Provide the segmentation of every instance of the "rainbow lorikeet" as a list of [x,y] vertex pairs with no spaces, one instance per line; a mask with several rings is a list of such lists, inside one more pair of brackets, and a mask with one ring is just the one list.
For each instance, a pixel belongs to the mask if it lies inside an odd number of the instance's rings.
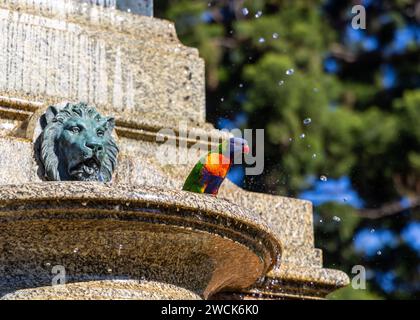
[[227,175],[232,165],[236,155],[247,153],[249,152],[249,147],[247,141],[241,138],[233,137],[221,143],[217,150],[209,152],[206,156],[202,157],[194,167],[184,183],[183,190],[198,193],[203,193],[217,195],[220,186]]

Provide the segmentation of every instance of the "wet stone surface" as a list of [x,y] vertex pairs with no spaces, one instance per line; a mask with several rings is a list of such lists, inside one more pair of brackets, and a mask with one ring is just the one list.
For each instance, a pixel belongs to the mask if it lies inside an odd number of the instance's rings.
[[[166,191],[155,188],[124,185],[109,186],[91,182],[52,182],[35,184],[0,186],[0,231],[3,237],[0,241],[1,263],[0,292],[6,298],[16,297],[9,294],[19,290],[50,285],[54,277],[51,271],[54,266],[63,266],[66,271],[66,280],[74,286],[79,282],[100,281],[114,279],[139,280],[168,283],[201,297],[205,298],[221,290],[232,288],[247,288],[276,263],[277,256],[282,250],[262,220],[255,219],[244,210],[224,201],[180,191]],[[229,230],[225,226],[227,220],[231,221]],[[23,291],[34,295],[34,291]],[[109,288],[104,288],[104,296]]]

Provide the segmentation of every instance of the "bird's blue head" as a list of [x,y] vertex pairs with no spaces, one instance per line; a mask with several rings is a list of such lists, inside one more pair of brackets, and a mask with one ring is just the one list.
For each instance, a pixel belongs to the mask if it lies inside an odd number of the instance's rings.
[[[235,154],[245,154],[249,153],[250,149],[247,141],[244,139],[237,137],[233,137],[228,140],[228,143],[226,143],[226,148],[223,153],[226,153],[227,150],[231,156]],[[228,149],[227,147],[228,145],[229,147]]]

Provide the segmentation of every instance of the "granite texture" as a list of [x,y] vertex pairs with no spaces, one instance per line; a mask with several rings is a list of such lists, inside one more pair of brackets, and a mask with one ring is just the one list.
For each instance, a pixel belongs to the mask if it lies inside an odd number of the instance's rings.
[[133,280],[114,279],[110,280],[94,280],[86,282],[82,282],[70,283],[63,285],[48,286],[35,288],[23,289],[7,294],[0,298],[2,300],[101,300],[171,300],[175,299],[180,300],[201,300],[200,296],[186,289],[166,283],[142,280]]
[[26,183],[30,181],[38,179],[35,158],[34,160],[33,146],[31,142],[23,139],[7,137],[0,137],[0,185]]

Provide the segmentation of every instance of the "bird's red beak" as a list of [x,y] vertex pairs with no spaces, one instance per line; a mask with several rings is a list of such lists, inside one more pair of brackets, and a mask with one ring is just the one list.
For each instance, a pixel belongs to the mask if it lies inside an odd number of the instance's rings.
[[248,154],[250,151],[250,149],[248,145],[244,145],[243,149],[243,153],[246,154]]

